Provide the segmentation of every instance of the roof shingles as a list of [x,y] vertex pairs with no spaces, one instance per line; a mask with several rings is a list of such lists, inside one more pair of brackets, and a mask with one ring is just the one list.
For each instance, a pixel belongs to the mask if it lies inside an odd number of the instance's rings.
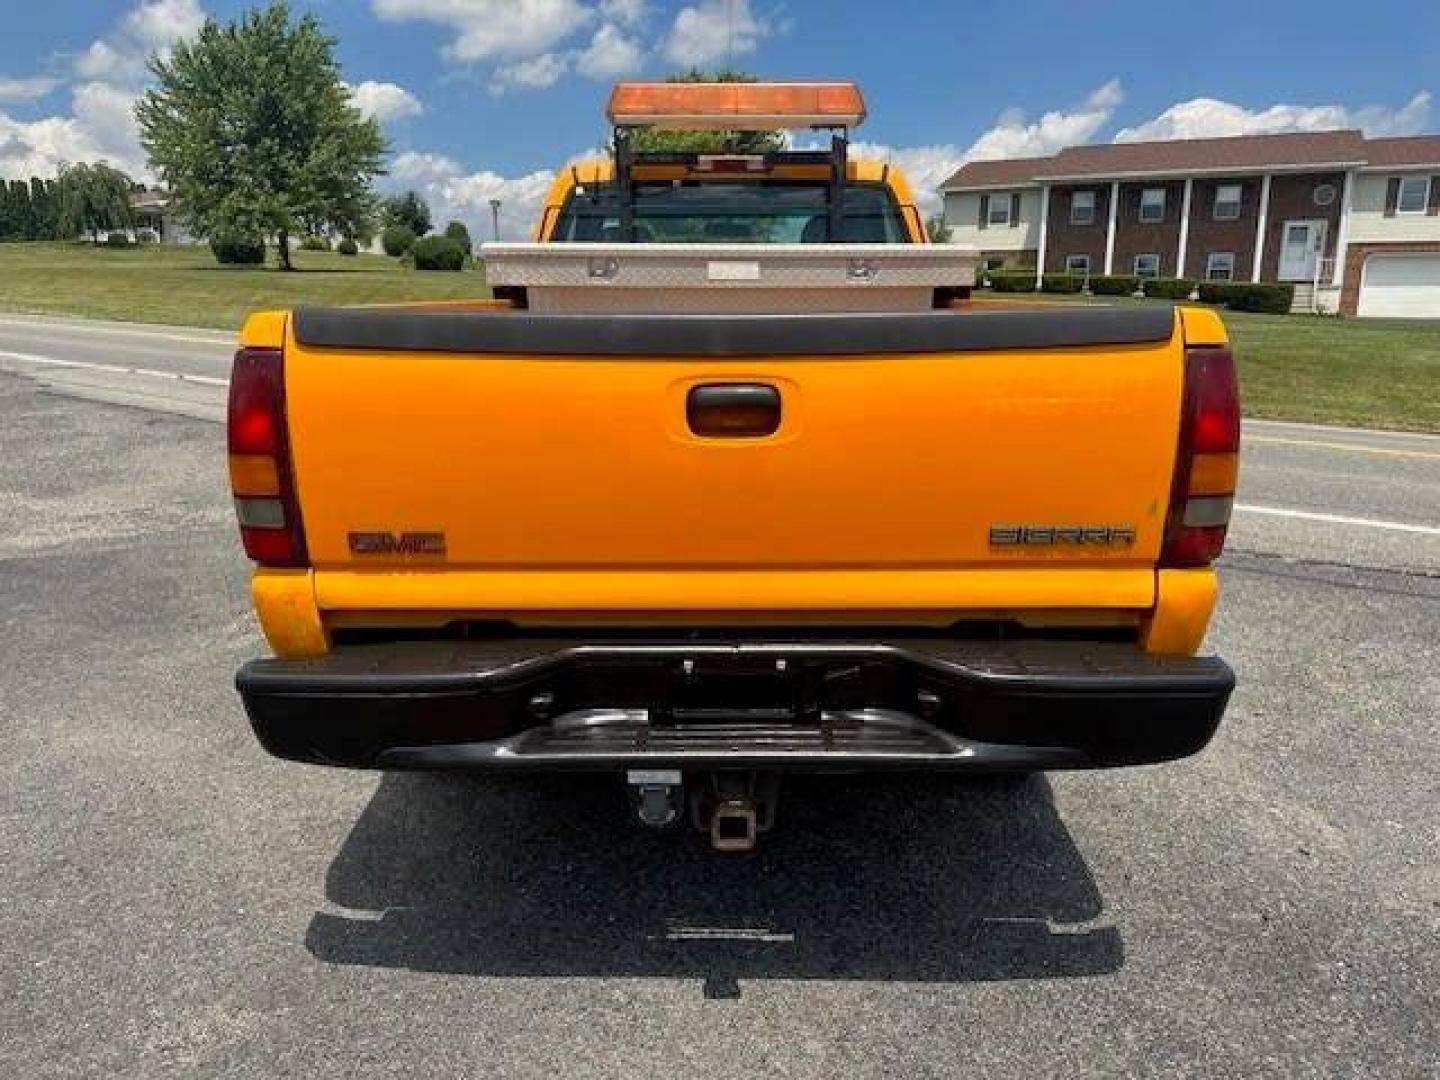
[[1063,149],[1053,156],[968,162],[941,185],[941,191],[1040,183],[1052,179],[1121,177],[1131,175],[1179,175],[1220,170],[1251,171],[1342,164],[1385,166],[1440,164],[1440,136],[1366,139],[1359,129],[1181,140],[1083,145]]

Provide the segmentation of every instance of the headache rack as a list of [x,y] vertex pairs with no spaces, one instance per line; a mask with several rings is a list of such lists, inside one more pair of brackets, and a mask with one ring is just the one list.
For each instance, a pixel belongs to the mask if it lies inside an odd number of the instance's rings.
[[[613,126],[613,150],[620,239],[627,243],[635,240],[634,190],[636,166],[679,165],[697,173],[734,174],[770,172],[783,165],[827,168],[828,240],[840,239],[848,163],[848,132],[865,118],[864,100],[857,85],[847,82],[797,83],[652,83],[628,82],[615,85],[606,114]],[[822,131],[829,133],[829,150],[780,151],[761,154],[646,152],[634,150],[633,132],[650,127],[731,132],[790,130]]]
[[[487,278],[497,295],[539,312],[571,314],[801,314],[923,311],[966,297],[974,279],[974,252],[959,246],[892,242],[846,242],[849,131],[866,115],[862,96],[854,83],[617,83],[606,114],[613,125],[614,178],[604,194],[605,237],[526,243],[487,243],[482,246]],[[766,175],[782,169],[824,170],[824,201],[814,216],[825,225],[824,242],[652,242],[637,229],[637,186],[654,186],[653,172],[669,167],[690,181],[710,176]],[[727,132],[803,130],[828,132],[829,148],[765,152],[641,152],[635,148],[636,131],[650,127]],[[576,172],[576,195],[600,203],[600,191],[584,192]]]

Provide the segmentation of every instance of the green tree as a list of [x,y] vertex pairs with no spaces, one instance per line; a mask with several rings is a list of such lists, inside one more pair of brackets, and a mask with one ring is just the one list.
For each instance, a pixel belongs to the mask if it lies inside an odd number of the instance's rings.
[[947,223],[942,214],[936,214],[926,220],[925,225],[928,237],[932,243],[948,243],[953,235],[953,230]]
[[[128,228],[134,220],[129,197],[133,183],[126,174],[104,163],[89,164],[82,163],[63,167],[55,187],[57,207],[49,225],[50,235],[69,238],[88,235],[98,243],[100,232]],[[37,193],[38,181],[32,181],[31,190],[32,214],[37,234],[46,231],[46,195]]]
[[[784,133],[776,131],[693,131],[656,128],[639,128],[632,133],[632,147],[640,152],[764,154],[781,150],[785,144]],[[709,71],[693,68],[689,71],[670,75],[666,82],[755,82],[758,78],[751,73],[727,69]]]
[[418,238],[427,234],[432,226],[432,218],[430,208],[418,192],[412,190],[385,200],[382,213],[383,223],[386,227],[399,226],[406,228]]
[[334,55],[335,42],[309,13],[293,21],[285,0],[279,0],[224,27],[209,19],[194,41],[178,43],[171,55],[155,54],[149,64],[158,84],[144,95],[135,111],[150,162],[178,201],[185,223],[196,236],[274,237],[281,269],[291,270],[290,237],[312,233],[359,234],[366,230],[376,207],[371,182],[381,173],[386,144],[377,121],[364,118],[352,104]]
[[[11,183],[0,179],[0,242],[24,240],[24,221],[23,204],[17,196]],[[28,189],[25,197],[28,202]]]
[[34,225],[35,239],[49,240],[59,238],[60,211],[58,191],[56,181],[32,177],[30,181],[30,196]]
[[29,186],[24,180],[11,180],[8,185],[10,209],[10,218],[11,238],[18,240],[33,239],[33,219]]
[[459,244],[467,256],[471,255],[473,251],[473,242],[467,227],[462,221],[451,221],[446,227],[444,235]]

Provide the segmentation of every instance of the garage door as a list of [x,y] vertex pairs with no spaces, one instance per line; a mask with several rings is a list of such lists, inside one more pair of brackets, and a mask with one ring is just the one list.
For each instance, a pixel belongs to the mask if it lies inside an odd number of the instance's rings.
[[1411,255],[1372,255],[1365,263],[1357,313],[1363,317],[1440,318],[1440,254]]

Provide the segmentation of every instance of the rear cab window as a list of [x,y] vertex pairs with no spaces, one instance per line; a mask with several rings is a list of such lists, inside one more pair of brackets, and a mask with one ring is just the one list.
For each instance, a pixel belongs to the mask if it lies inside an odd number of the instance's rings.
[[[633,186],[635,241],[649,243],[732,243],[797,244],[830,242],[826,183],[810,181],[682,181],[639,183]],[[887,185],[853,180],[845,185],[842,233],[834,242],[855,243],[910,243],[900,208]],[[580,186],[571,191],[557,219],[550,241],[622,242],[618,195],[613,183]]]

